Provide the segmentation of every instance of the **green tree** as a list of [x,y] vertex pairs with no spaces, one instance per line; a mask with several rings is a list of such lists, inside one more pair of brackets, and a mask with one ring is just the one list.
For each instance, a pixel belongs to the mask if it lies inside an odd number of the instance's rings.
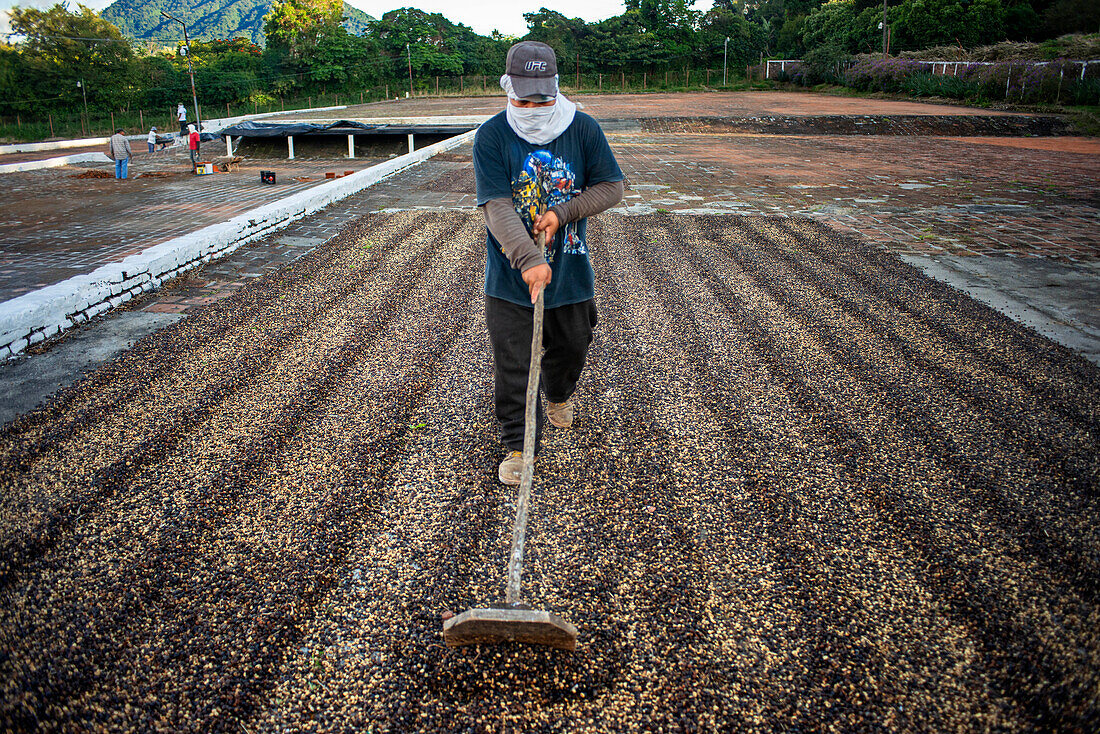
[[964,47],[971,47],[1003,40],[1005,36],[1005,9],[1000,0],[905,0],[900,6],[892,9],[888,17],[893,28],[893,46],[898,50],[919,49],[942,45],[958,45]]
[[[762,27],[746,20],[743,14],[716,6],[702,16],[699,25],[699,36],[700,60],[705,60],[708,66],[721,64],[723,48],[725,45],[730,68],[736,68],[755,61],[766,44]],[[727,36],[729,40],[728,46],[724,43]]]
[[[559,65],[564,65],[567,60],[573,60],[582,50],[582,46],[592,32],[592,27],[581,18],[568,18],[558,12],[543,7],[536,12],[523,14],[529,30],[524,39],[545,43],[554,49],[559,61]],[[587,49],[582,60],[586,70],[595,60],[588,58]]]
[[644,27],[640,14],[636,11],[628,11],[621,15],[590,25],[579,46],[581,55],[588,65],[602,69],[629,72],[646,68],[663,59],[660,53],[658,40],[655,34]]
[[19,50],[22,61],[18,97],[35,102],[28,109],[57,109],[82,105],[85,91],[89,107],[98,111],[126,106],[142,92],[131,44],[115,26],[104,20],[93,10],[81,4],[75,13],[60,3],[46,9],[16,7],[11,11],[10,24],[13,32],[26,36]]
[[298,61],[310,55],[326,36],[335,34],[341,27],[343,16],[343,0],[275,0],[264,20],[264,32],[268,47],[286,54],[290,59]]
[[1054,37],[1065,34],[1082,32],[1091,33],[1096,32],[1100,25],[1100,4],[1093,0],[1055,0],[1043,13],[1042,31],[1049,37]]
[[702,14],[694,9],[694,0],[627,0],[627,9],[631,10],[631,3],[637,1],[643,27],[653,34],[658,44],[657,56],[667,62],[686,61],[694,58],[698,47],[697,25]]

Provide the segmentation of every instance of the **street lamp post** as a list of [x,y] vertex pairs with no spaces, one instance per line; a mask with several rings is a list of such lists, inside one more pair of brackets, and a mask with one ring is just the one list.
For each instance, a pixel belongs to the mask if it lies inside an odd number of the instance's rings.
[[883,0],[883,12],[882,21],[880,25],[882,29],[882,50],[883,54],[887,54],[888,45],[887,36],[888,32],[887,21],[887,0]]
[[86,86],[83,79],[79,80],[76,85],[82,90],[84,107],[85,117],[87,121],[88,128],[90,133],[90,119],[88,115],[88,111],[86,95]]
[[197,100],[197,96],[195,87],[193,70],[186,24],[181,20],[161,10],[161,15],[176,22],[180,23],[183,28],[185,46],[192,92],[193,102],[196,124],[196,130],[201,131],[201,120]]
[[413,96],[413,80],[411,62],[411,47],[408,42],[406,45],[408,56],[408,63],[409,85],[409,97],[412,98]]
[[726,37],[724,42],[723,63],[723,86],[728,86],[727,77],[727,54],[729,37]]

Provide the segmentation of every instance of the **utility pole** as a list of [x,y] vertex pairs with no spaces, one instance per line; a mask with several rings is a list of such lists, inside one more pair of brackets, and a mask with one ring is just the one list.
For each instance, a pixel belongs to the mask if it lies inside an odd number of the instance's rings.
[[[88,111],[86,95],[86,86],[82,78],[76,85],[81,88],[83,96],[85,118],[87,121],[88,128],[90,132],[90,119],[88,116]],[[113,129],[112,132],[113,135]]]
[[726,37],[724,42],[723,65],[723,86],[728,86],[727,75],[727,57],[728,45],[729,37]]
[[887,0],[883,0],[883,12],[881,28],[882,26],[882,46],[883,54],[886,54],[888,49],[887,32],[888,34],[887,25],[887,19],[886,15],[887,11]]
[[161,10],[161,15],[173,21],[180,23],[183,28],[184,39],[185,43],[184,48],[188,63],[188,67],[192,92],[193,102],[196,124],[196,130],[201,131],[201,122],[194,79],[193,68],[190,51],[186,24],[185,22]]
[[409,97],[412,98],[413,94],[413,81],[411,61],[411,47],[409,43],[407,43],[408,63],[409,85]]

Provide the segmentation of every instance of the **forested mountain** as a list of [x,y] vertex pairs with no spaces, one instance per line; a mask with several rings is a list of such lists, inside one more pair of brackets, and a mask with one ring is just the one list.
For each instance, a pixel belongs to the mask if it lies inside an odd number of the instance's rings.
[[[238,36],[247,38],[260,45],[264,44],[263,19],[270,9],[273,0],[117,0],[101,12],[102,17],[117,26],[123,34],[136,39],[172,43],[181,37],[180,25],[163,17],[162,10],[186,22],[191,39],[206,40],[219,38],[230,39]],[[344,2],[344,26],[350,33],[357,34],[365,30],[371,17]]]

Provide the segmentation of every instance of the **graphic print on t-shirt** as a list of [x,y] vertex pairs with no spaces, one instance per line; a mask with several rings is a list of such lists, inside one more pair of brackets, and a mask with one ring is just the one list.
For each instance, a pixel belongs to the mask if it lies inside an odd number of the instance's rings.
[[[574,189],[575,175],[567,163],[560,158],[553,156],[547,149],[531,152],[524,161],[520,175],[512,183],[512,195],[513,205],[530,232],[537,216],[557,204],[567,201],[578,194]],[[578,234],[576,223],[570,222],[559,228],[559,235],[562,239],[562,254],[587,254],[585,244]],[[549,242],[544,255],[548,263],[554,262],[554,242]]]

